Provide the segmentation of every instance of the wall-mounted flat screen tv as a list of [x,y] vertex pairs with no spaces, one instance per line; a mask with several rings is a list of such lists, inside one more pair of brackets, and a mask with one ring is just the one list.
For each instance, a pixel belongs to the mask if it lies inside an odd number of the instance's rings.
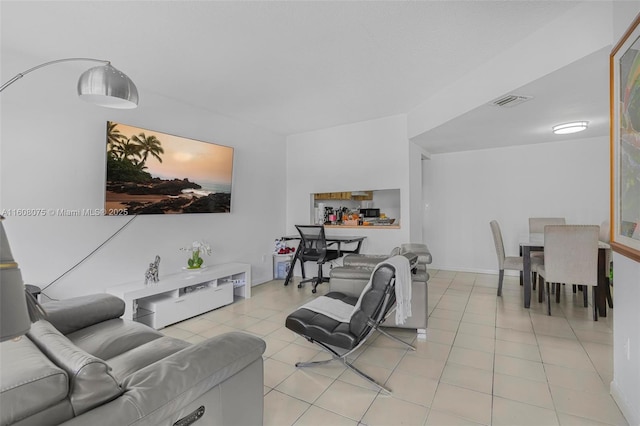
[[107,121],[107,141],[105,215],[116,215],[196,213],[230,213],[231,198],[233,159],[234,148],[172,135],[119,123]]

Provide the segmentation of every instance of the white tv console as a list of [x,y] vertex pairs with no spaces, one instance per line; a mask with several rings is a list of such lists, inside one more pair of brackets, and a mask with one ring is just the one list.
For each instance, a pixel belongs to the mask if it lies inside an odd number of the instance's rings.
[[123,318],[135,320],[157,329],[163,328],[167,326],[204,313],[233,302],[234,295],[245,298],[251,298],[251,265],[243,263],[228,263],[195,270],[186,270],[173,274],[161,276],[159,282],[145,285],[143,279],[105,289],[107,293],[115,295],[125,301],[125,311]]

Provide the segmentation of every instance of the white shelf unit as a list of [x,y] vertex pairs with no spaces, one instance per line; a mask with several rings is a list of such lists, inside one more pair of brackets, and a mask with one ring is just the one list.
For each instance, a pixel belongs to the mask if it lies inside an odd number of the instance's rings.
[[246,298],[251,298],[251,265],[243,263],[229,263],[212,266],[199,270],[187,270],[165,276],[161,276],[159,282],[146,285],[142,279],[106,289],[107,293],[115,295],[125,301],[125,312],[123,317],[143,323],[157,329],[163,328],[170,325],[232,303],[235,296]]

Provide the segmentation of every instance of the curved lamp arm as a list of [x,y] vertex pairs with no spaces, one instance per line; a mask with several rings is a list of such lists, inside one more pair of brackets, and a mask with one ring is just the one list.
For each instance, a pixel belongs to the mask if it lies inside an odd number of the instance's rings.
[[51,65],[63,62],[78,61],[85,61],[98,62],[105,65],[92,68],[84,72],[80,77],[78,84],[78,94],[81,99],[106,107],[127,109],[136,107],[138,103],[138,92],[134,83],[123,73],[111,65],[110,61],[91,58],[66,58],[47,62],[31,68],[18,74],[0,86],[0,92],[27,74],[38,69]]
[[0,93],[6,88],[25,75],[31,72],[44,67],[58,63],[64,62],[77,61],[86,61],[99,62],[109,66],[110,61],[90,58],[68,58],[64,59],[60,59],[52,61],[46,62],[31,68],[18,74],[0,86]]

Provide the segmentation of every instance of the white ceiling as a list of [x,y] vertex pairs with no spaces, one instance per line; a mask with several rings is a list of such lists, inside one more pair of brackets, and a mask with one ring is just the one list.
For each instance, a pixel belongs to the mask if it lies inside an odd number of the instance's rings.
[[[285,135],[409,112],[443,87],[456,81],[466,69],[472,69],[521,41],[554,17],[578,5],[577,1],[418,1],[344,2],[262,1],[258,2],[186,1],[0,1],[1,51],[33,58],[35,63],[66,57],[86,56],[110,60],[137,83],[143,108],[146,94],[151,92]],[[509,110],[483,106],[416,138],[416,142],[432,153],[483,148],[515,143],[535,143],[549,141],[549,124],[577,118],[591,120],[590,137],[605,133],[608,117],[607,84],[607,52],[601,52],[517,90],[535,99]],[[4,74],[24,71],[3,65]]]

